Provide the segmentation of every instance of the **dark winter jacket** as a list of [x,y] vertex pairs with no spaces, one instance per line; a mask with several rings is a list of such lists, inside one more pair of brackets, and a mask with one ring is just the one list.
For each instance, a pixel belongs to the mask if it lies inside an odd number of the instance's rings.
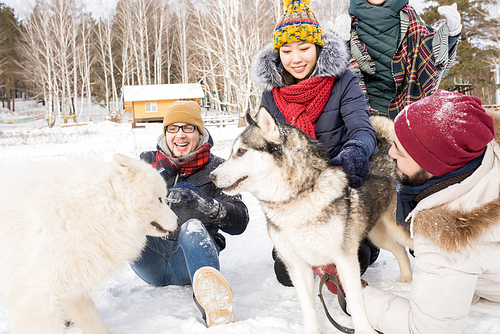
[[[410,103],[433,93],[438,87],[441,80],[449,70],[454,62],[459,35],[449,36],[447,24],[440,26],[437,31],[425,25],[411,6],[407,6],[409,0],[388,0],[381,6],[372,5],[365,0],[350,0],[349,14],[357,19],[352,21],[352,26],[362,45],[367,51],[374,64],[375,69],[374,73],[361,72],[362,76],[361,82],[366,88],[370,107],[382,114],[394,118],[400,110]],[[357,62],[362,62],[361,53],[356,56],[353,51],[353,56]],[[350,39],[351,50],[356,47]],[[412,21],[409,14],[416,18]]]
[[358,17],[358,34],[360,39],[366,46],[367,50],[375,64],[376,69],[374,74],[366,79],[366,88],[368,92],[370,100],[370,104],[374,109],[381,110],[387,110],[390,102],[394,95],[396,88],[392,73],[392,59],[398,47],[398,43],[400,36],[400,19],[399,12],[408,2],[408,0],[387,0],[381,7],[372,5],[365,0],[351,0],[349,10],[350,14]]
[[[248,211],[246,206],[242,201],[240,195],[233,196],[229,196],[222,193],[222,189],[216,187],[209,177],[211,172],[224,162],[223,159],[212,154],[206,167],[190,175],[180,175],[176,174],[165,180],[167,184],[167,189],[172,188],[177,182],[184,181],[191,183],[201,190],[207,195],[217,200],[220,206],[220,213],[217,218],[211,219],[206,215],[186,205],[172,203],[171,208],[183,223],[190,219],[194,218],[200,220],[205,226],[222,251],[227,246],[223,235],[219,233],[219,229],[231,235],[237,235],[243,233],[247,226],[249,219]],[[152,164],[155,160],[157,151],[147,151],[140,154],[140,159]],[[172,155],[167,146],[163,133],[158,139],[157,150],[161,150],[165,154]],[[205,132],[201,140],[199,145],[209,141],[210,136],[208,131],[205,127]]]
[[[335,82],[328,101],[323,111],[317,119],[315,133],[317,138],[327,149],[330,159],[336,156],[347,141],[354,140],[360,141],[368,157],[373,154],[376,144],[375,133],[369,120],[366,100],[360,87],[358,79],[352,72],[346,70],[346,65],[348,58],[348,52],[345,44],[341,39],[329,32],[325,32],[325,40],[324,45],[321,49],[316,66],[310,77],[335,77]],[[272,43],[256,55],[251,65],[251,72],[255,80],[264,87],[261,104],[267,106],[278,121],[285,123],[285,118],[276,105],[272,92],[272,88],[285,86],[281,78],[282,67],[279,56],[273,49]]]

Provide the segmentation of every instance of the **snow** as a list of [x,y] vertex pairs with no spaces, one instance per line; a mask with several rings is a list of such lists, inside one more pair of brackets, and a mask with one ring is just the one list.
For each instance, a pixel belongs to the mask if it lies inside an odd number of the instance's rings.
[[133,101],[148,101],[163,100],[180,99],[201,98],[205,97],[203,90],[200,83],[195,83],[191,84],[166,84],[158,85],[124,86],[123,90],[124,102]]
[[[231,333],[273,334],[302,333],[303,329],[302,315],[294,289],[282,286],[275,279],[271,254],[272,244],[266,229],[265,217],[257,200],[251,194],[243,193],[243,199],[249,208],[250,220],[248,228],[241,236],[227,236],[227,248],[221,252],[221,271],[233,288],[234,323],[206,328],[192,299],[191,286],[152,287],[138,278],[128,265],[92,293],[92,297],[104,321],[112,331],[121,331],[128,334]],[[28,123],[11,125],[0,124],[0,145],[1,163],[24,163],[28,161],[67,160],[73,157],[90,157],[110,161],[115,152],[137,157],[142,151],[155,149],[157,136],[161,133],[161,123],[148,124],[143,128],[132,129],[130,123],[99,122],[81,126],[47,128],[45,120]],[[410,284],[395,282],[400,272],[394,255],[382,250],[379,258],[368,270],[363,277],[372,286],[403,296],[409,296]],[[487,334],[500,333],[500,305],[481,300],[472,306],[464,333]],[[244,129],[231,125],[219,127],[208,125],[208,129],[215,141],[213,153],[224,158],[228,157],[235,137]],[[342,313],[333,295],[324,289],[323,293],[331,314],[340,323],[346,326],[352,326],[350,319]],[[316,305],[323,333],[339,333],[327,320],[317,297]],[[8,311],[0,305],[0,333],[8,332]],[[69,334],[82,333],[75,325],[65,331]],[[320,280],[316,280],[316,295]]]

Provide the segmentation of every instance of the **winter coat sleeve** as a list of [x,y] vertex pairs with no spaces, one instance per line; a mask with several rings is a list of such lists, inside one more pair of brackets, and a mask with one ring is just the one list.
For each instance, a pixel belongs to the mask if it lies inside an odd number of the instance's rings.
[[341,94],[340,101],[340,110],[347,132],[347,140],[357,140],[366,145],[365,152],[369,158],[374,153],[376,145],[376,135],[369,119],[368,109],[365,96],[362,89],[359,84],[359,80],[351,71],[346,71],[339,81]]
[[[246,206],[242,200],[240,195],[230,196],[223,193],[221,188],[216,187],[209,177],[210,173],[223,163],[224,159],[212,155],[209,163],[206,167],[199,171],[190,175],[180,177],[178,181],[185,181],[191,183],[202,191],[208,196],[216,200],[219,204],[219,209],[217,213],[209,215],[204,214],[195,209],[186,206],[182,204],[172,204],[172,208],[179,218],[183,221],[194,218],[198,219],[203,222],[212,235],[217,234],[217,230],[219,229],[231,235],[237,235],[243,233],[247,226],[249,219],[248,211]],[[169,187],[174,186],[173,180],[170,180]]]
[[145,151],[140,154],[140,159],[146,162],[151,164],[152,163],[156,160],[156,151]]
[[215,193],[213,197],[215,199],[219,202],[219,213],[212,221],[212,223],[218,226],[223,231],[231,235],[237,235],[243,233],[248,225],[249,217],[247,206],[242,201],[240,195],[232,196],[225,195],[220,188],[215,188]]
[[435,245],[429,243],[419,242],[417,237],[415,243],[414,277],[411,287],[409,299],[391,294],[369,286],[363,290],[366,310],[369,320],[374,327],[386,334],[427,333],[459,334],[463,332],[478,278],[481,268],[471,260],[466,260],[466,255],[458,254],[451,256],[443,252]]

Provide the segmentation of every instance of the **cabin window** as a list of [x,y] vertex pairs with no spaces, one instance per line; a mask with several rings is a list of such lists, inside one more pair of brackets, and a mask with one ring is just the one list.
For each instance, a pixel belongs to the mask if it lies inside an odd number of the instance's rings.
[[150,103],[145,103],[145,109],[146,113],[156,113],[157,111],[157,103],[155,102],[148,102]]

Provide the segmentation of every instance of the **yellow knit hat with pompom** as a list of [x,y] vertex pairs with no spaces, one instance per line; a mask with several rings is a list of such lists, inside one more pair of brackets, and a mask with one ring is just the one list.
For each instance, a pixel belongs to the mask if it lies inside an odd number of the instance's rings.
[[281,46],[287,43],[300,42],[307,42],[315,44],[319,46],[323,46],[324,38],[324,33],[315,16],[313,11],[310,7],[310,0],[284,0],[285,11],[281,19],[278,23],[274,31],[274,51],[278,53]]

